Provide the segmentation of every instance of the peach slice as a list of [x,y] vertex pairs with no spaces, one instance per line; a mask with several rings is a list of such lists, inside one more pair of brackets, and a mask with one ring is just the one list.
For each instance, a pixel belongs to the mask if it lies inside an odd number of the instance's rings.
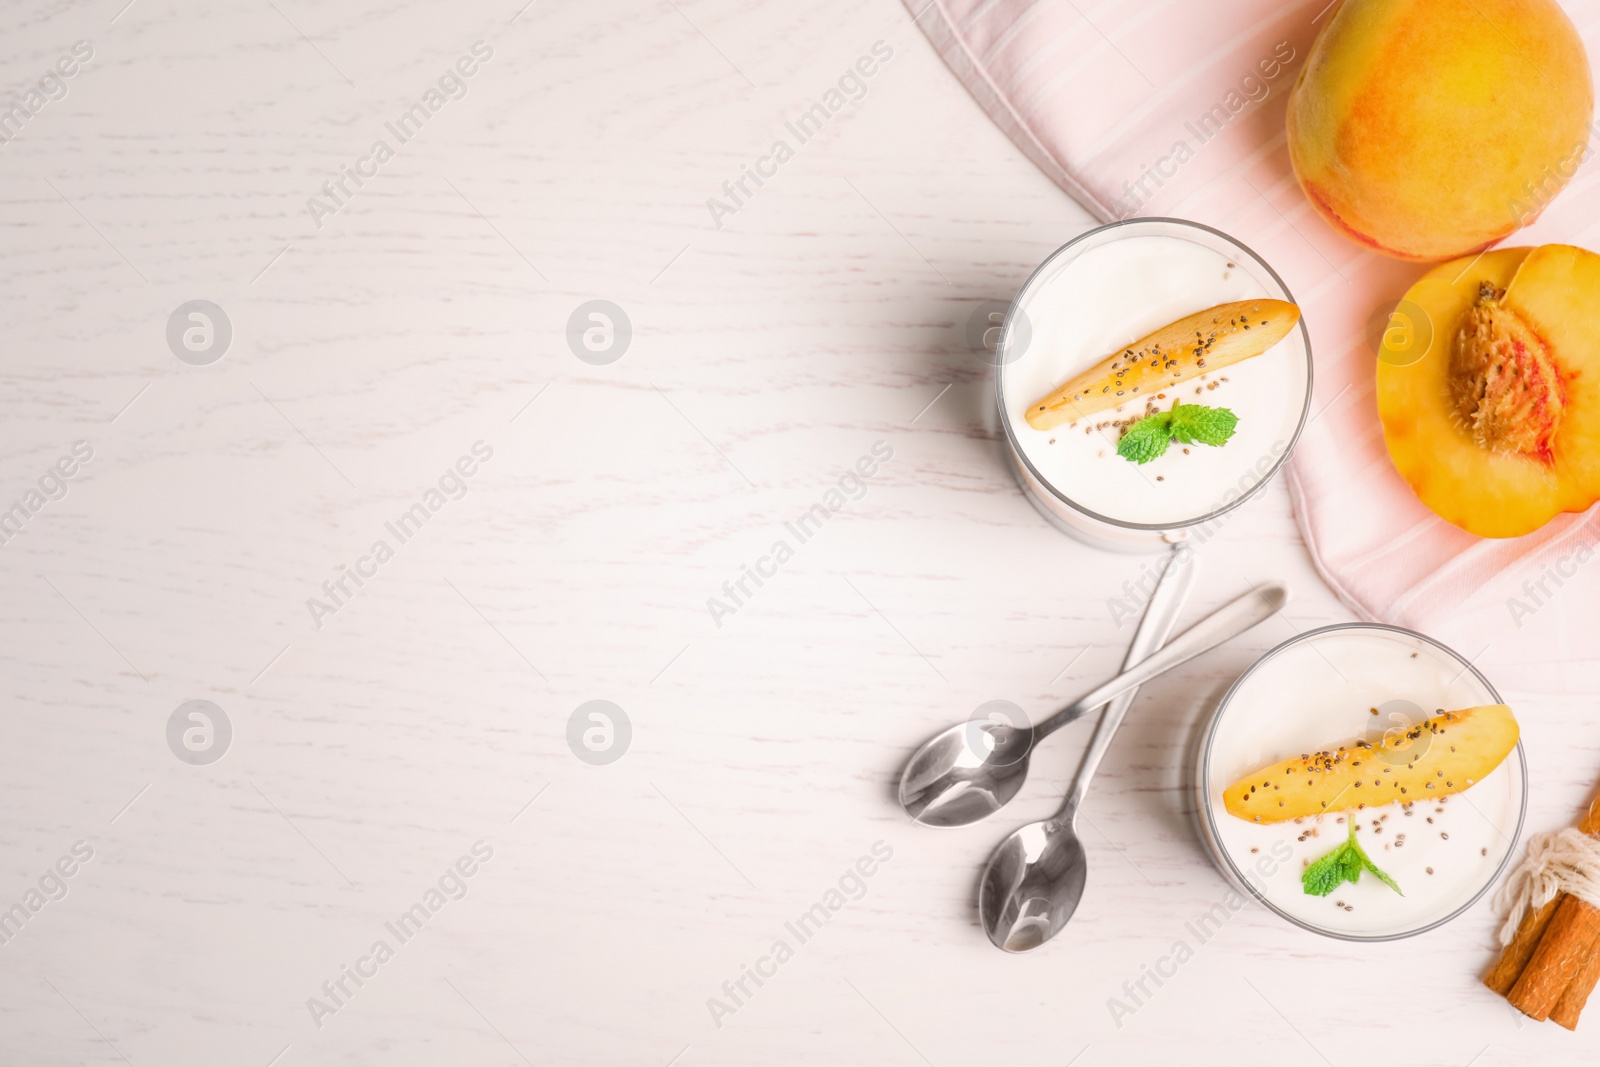
[[1176,320],[1116,352],[1031,405],[1025,416],[1034,429],[1045,430],[1136,400],[1156,395],[1160,390],[1260,355],[1284,338],[1299,320],[1299,307],[1277,299],[1261,298],[1222,304]]
[[1275,823],[1308,816],[1398,802],[1425,801],[1463,791],[1487,777],[1516,746],[1520,729],[1508,706],[1499,704],[1443,712],[1374,745],[1365,742],[1287,759],[1242,778],[1223,791],[1224,806],[1231,815],[1256,823]]

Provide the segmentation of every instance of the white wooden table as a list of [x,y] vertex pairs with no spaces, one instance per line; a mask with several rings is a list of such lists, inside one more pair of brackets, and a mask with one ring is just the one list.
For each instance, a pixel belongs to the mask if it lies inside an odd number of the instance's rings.
[[[24,504],[0,551],[7,728],[0,788],[0,907],[24,906],[0,952],[0,1063],[32,1065],[632,1064],[1545,1064],[1596,1052],[1600,1035],[1523,1024],[1475,981],[1492,954],[1489,906],[1415,941],[1367,948],[1319,939],[1247,907],[1119,1027],[1107,1006],[1227,891],[1191,834],[1180,769],[1196,717],[1252,658],[1298,629],[1349,618],[1312,572],[1278,485],[1208,544],[1191,619],[1267,577],[1295,587],[1288,615],[1142,691],[1084,810],[1092,876],[1078,917],[1044,952],[1007,957],[975,925],[975,873],[1004,831],[1051,811],[1089,731],[1060,735],[1005,818],[959,833],[916,830],[892,803],[892,781],[911,746],[992,698],[1043,713],[1116,668],[1130,631],[1113,627],[1108,602],[1148,561],[1096,554],[1054,533],[1019,495],[997,451],[989,369],[964,337],[978,301],[1003,297],[1088,218],[994,131],[893,0],[747,5],[724,0],[387,5],[235,0],[219,5],[22,2],[3,15],[4,91],[20,96],[88,41],[0,150],[4,374],[0,505]],[[1524,722],[1537,784],[1530,828],[1561,826],[1587,794],[1597,760],[1592,675],[1561,669]],[[632,728],[622,759],[591,766],[568,745],[568,718],[588,700],[614,701]],[[632,340],[615,362],[577,358],[567,319],[591,299],[624,309]],[[893,454],[805,544],[786,531],[879,443]],[[187,362],[167,343],[168,318],[194,299],[222,308],[232,341],[213,363],[200,319]],[[861,92],[797,137],[789,128],[882,41]],[[186,701],[211,701],[232,728],[222,759],[220,726],[169,747],[169,721]],[[81,441],[93,456],[59,481],[48,472]],[[790,931],[818,903],[827,923]]]

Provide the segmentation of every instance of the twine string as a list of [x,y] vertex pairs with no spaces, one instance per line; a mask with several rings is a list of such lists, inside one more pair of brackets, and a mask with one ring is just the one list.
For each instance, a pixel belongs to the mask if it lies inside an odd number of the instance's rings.
[[1564,892],[1600,910],[1600,839],[1570,827],[1557,831],[1538,834],[1529,839],[1525,859],[1507,878],[1496,895],[1496,908],[1507,916],[1499,932],[1500,944],[1507,945],[1512,941],[1523,919],[1530,910],[1537,910]]

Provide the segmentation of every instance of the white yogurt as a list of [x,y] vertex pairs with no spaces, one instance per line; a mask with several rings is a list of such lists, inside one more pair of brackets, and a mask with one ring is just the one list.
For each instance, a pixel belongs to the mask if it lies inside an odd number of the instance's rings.
[[[1500,702],[1490,687],[1459,658],[1417,635],[1384,627],[1357,625],[1315,633],[1265,658],[1242,681],[1218,713],[1201,763],[1205,801],[1214,838],[1233,865],[1271,906],[1287,916],[1326,933],[1353,938],[1383,938],[1414,932],[1450,917],[1471,903],[1498,874],[1520,829],[1525,797],[1520,749],[1514,750],[1492,773],[1464,792],[1412,803],[1409,812],[1397,802],[1277,824],[1253,824],[1226,812],[1222,791],[1239,778],[1291,756],[1347,745],[1398,723],[1372,716],[1369,709],[1402,700],[1416,704],[1423,715]],[[1374,863],[1397,881],[1404,897],[1368,873],[1323,898],[1305,894],[1300,880],[1303,867],[1345,842],[1352,816],[1358,826],[1358,840]]]
[[1173,445],[1163,457],[1139,466],[1116,454],[1121,429],[1108,424],[1143,414],[1147,398],[1134,398],[1123,406],[1045,432],[1032,428],[1024,415],[1031,404],[1119,349],[1177,319],[1223,303],[1255,297],[1288,298],[1282,287],[1254,257],[1216,250],[1227,243],[1207,231],[1154,219],[1144,232],[1115,231],[1074,255],[1070,246],[1053,272],[1048,264],[1023,291],[1018,301],[1031,329],[1031,339],[1019,354],[1004,352],[1001,403],[1015,442],[1042,481],[1082,509],[1114,522],[1173,528],[1202,519],[1250,490],[1274,470],[1295,439],[1309,398],[1308,355],[1301,326],[1261,356],[1167,389],[1157,408],[1168,411],[1176,400],[1230,408],[1240,419],[1234,437],[1223,447]]

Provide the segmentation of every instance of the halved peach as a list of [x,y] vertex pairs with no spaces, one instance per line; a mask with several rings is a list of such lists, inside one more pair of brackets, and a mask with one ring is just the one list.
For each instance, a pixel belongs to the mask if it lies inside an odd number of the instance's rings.
[[1379,412],[1391,460],[1425,505],[1446,520],[1481,537],[1515,537],[1535,530],[1560,513],[1584,511],[1600,497],[1600,320],[1592,310],[1600,305],[1600,256],[1569,245],[1500,249],[1440,265],[1415,284],[1405,298],[1431,322],[1433,340],[1423,356],[1411,363],[1380,357],[1376,385]]

